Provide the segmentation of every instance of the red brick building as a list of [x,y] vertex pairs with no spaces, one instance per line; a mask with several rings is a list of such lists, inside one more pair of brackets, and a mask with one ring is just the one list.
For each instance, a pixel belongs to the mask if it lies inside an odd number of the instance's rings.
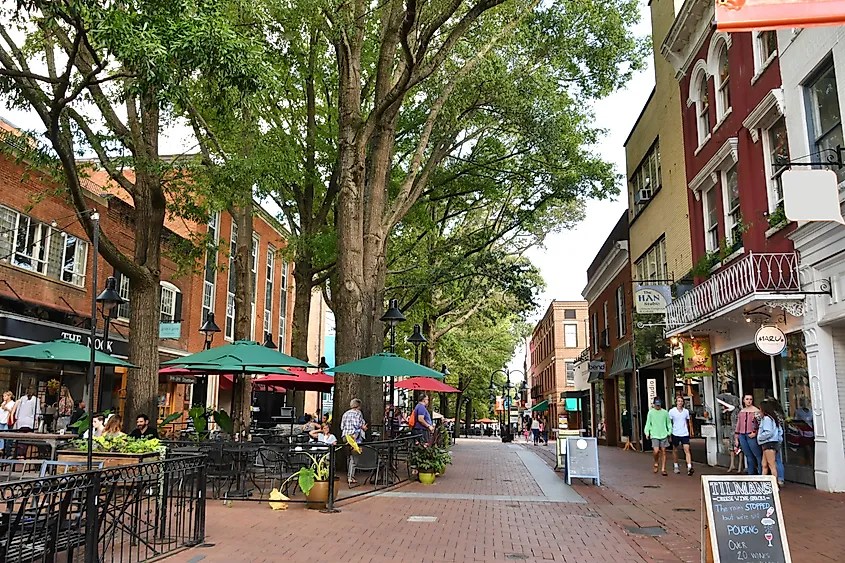
[[632,282],[630,261],[628,251],[628,215],[627,210],[619,220],[597,254],[587,271],[588,282],[582,293],[588,303],[590,332],[589,347],[590,360],[595,368],[590,372],[592,434],[603,443],[613,446],[621,444],[624,437],[636,442],[635,429],[636,396],[632,344]]
[[[93,252],[70,200],[45,177],[16,162],[13,157],[0,153],[0,350],[65,337],[84,343],[89,342]],[[198,331],[209,311],[215,311],[222,333],[215,337],[214,346],[232,338],[227,312],[230,286],[228,261],[232,223],[229,213],[214,214],[210,222],[218,232],[214,237],[226,251],[209,251],[205,264],[197,264],[198,273],[176,277],[177,265],[163,255],[161,282],[161,321],[178,330],[159,340],[161,362],[202,350],[205,336]],[[291,266],[283,259],[285,232],[267,212],[259,208],[254,219],[255,275],[253,338],[263,342],[266,330],[281,349],[288,352],[293,294],[288,281]],[[134,243],[129,198],[104,187],[105,180],[95,173],[85,183],[86,196],[91,208],[98,212],[103,230],[123,252],[132,255]],[[85,370],[68,366],[0,362],[0,390],[11,389],[17,397],[29,384],[37,385],[42,395],[49,379],[60,378],[76,399],[87,397]],[[128,318],[132,295],[128,280],[100,257],[96,292],[103,291],[108,276],[116,276],[118,293],[130,302],[115,309],[106,343],[103,338],[103,316],[98,317],[97,347],[125,359],[131,334]],[[104,369],[95,408],[122,411],[125,397],[126,369]],[[159,390],[159,415],[188,409],[193,384],[184,378],[161,379]],[[187,221],[168,219],[166,226],[171,234],[186,237],[192,232],[206,232],[208,225],[197,226]],[[208,396],[211,405],[218,405],[218,381],[214,377]],[[228,408],[225,389],[220,406]],[[3,122],[3,130],[14,130]]]

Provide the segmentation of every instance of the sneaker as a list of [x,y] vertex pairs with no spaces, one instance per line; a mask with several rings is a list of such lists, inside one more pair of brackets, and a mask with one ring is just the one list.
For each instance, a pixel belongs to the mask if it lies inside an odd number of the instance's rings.
[[680,469],[677,467],[674,468],[674,473],[676,474],[680,474]]
[[691,465],[688,469],[688,475],[691,476],[694,474],[694,469]]

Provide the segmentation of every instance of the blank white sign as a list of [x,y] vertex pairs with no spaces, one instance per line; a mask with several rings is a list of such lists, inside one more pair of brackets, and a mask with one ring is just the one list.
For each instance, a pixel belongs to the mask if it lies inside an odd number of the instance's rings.
[[828,221],[845,224],[840,208],[838,183],[836,174],[832,170],[824,169],[791,169],[783,172],[781,176],[784,196],[784,210],[787,218],[792,221]]

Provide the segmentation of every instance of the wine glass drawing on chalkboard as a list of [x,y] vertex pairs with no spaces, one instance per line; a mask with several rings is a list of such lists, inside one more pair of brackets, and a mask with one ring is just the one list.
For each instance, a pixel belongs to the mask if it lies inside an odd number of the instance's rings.
[[765,532],[764,536],[768,543],[768,547],[773,547],[772,543],[773,535],[772,530],[772,526],[776,523],[772,518],[766,517],[761,520],[761,522],[765,528]]

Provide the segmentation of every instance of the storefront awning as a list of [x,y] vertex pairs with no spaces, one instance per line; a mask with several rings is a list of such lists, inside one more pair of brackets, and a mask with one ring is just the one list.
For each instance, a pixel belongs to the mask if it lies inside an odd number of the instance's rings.
[[632,371],[633,365],[632,351],[630,342],[627,342],[614,349],[614,353],[613,360],[610,371],[608,373],[608,377],[613,377],[621,373],[628,371]]
[[545,400],[532,407],[532,412],[536,412],[547,411],[548,409],[548,400]]
[[591,383],[602,380],[603,377],[603,373],[599,372],[595,371],[597,372],[590,372],[589,376],[587,380],[587,383]]

